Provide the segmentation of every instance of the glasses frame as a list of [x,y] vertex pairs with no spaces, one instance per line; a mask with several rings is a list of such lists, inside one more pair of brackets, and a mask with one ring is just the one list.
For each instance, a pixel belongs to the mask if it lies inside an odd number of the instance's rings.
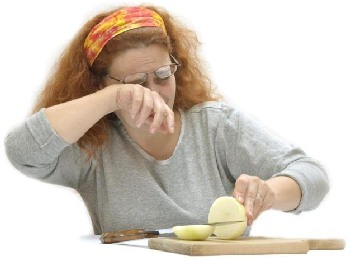
[[[131,74],[130,74],[126,76],[122,78],[124,79],[118,79],[108,74],[107,76],[111,79],[119,82],[123,84],[129,84],[125,82],[125,79],[131,75],[139,73],[144,73],[146,76],[143,82],[139,83],[137,83],[141,85],[144,84],[148,77],[148,74],[153,74],[161,80],[164,80],[168,78],[173,75],[174,75],[178,68],[179,67],[181,66],[179,62],[176,60],[174,56],[170,54],[170,57],[172,61],[172,63],[161,66],[154,71],[148,72],[138,72]],[[165,66],[169,66],[171,65],[176,65],[175,69],[173,73],[167,77],[163,79],[157,76],[156,71]]]

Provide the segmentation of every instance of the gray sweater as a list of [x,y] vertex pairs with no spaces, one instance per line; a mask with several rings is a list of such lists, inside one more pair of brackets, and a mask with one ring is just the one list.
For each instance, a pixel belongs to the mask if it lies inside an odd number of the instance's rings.
[[209,209],[216,198],[226,195],[231,195],[237,178],[243,173],[257,176],[264,180],[281,175],[293,178],[301,186],[302,198],[299,206],[291,212],[295,213],[316,208],[328,192],[329,186],[327,175],[319,163],[305,154],[302,150],[277,137],[250,117],[239,110],[221,102],[209,102],[195,106],[186,112],[180,110],[182,125],[181,134],[173,155],[167,160],[156,160],[148,154],[129,137],[120,121],[111,122],[108,142],[99,153],[97,159],[88,162],[84,153],[76,144],[70,145],[57,135],[48,122],[43,109],[29,118],[21,125],[10,132],[5,141],[8,158],[17,169],[26,175],[50,183],[58,184],[76,189],[84,201],[90,214],[95,235],[108,231],[137,228],[165,228],[183,224],[206,223]]

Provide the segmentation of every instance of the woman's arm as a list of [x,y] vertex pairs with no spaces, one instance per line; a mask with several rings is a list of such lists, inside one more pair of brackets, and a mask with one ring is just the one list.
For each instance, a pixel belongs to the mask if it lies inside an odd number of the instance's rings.
[[224,115],[218,129],[217,140],[218,156],[229,176],[231,176],[234,184],[234,190],[233,195],[245,205],[247,211],[248,221],[250,216],[250,223],[259,216],[262,211],[273,208],[294,213],[298,213],[316,208],[323,200],[329,190],[329,183],[327,173],[321,164],[314,159],[306,155],[304,151],[270,131],[261,124],[252,118],[238,110],[228,107],[224,108]]
[[85,96],[81,98],[47,108],[46,107],[45,113],[52,127],[60,137],[70,144],[77,142],[91,127],[105,115],[114,111],[117,109],[115,95],[115,88],[106,88],[95,93]]
[[271,208],[276,210],[287,211],[294,210],[299,206],[301,198],[301,190],[298,184],[294,179],[284,176],[277,176],[279,177],[272,178],[266,181],[267,185],[272,189],[275,199]]
[[166,131],[173,132],[174,118],[172,110],[167,106],[159,95],[155,95],[148,89],[140,85],[125,84],[121,85],[111,85],[95,93],[85,96],[81,98],[47,108],[45,112],[52,128],[68,143],[73,143],[77,141],[99,120],[105,115],[120,109],[128,112],[131,118],[134,118],[135,122],[139,120],[141,124],[145,123],[150,125],[150,129],[157,131],[161,129],[161,126],[167,126]]

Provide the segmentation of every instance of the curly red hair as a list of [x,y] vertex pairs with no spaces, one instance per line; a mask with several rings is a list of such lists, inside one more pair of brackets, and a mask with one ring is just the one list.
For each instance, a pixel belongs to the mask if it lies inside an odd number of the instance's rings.
[[[195,33],[187,28],[178,21],[173,18],[169,13],[162,8],[153,6],[144,6],[153,10],[160,14],[163,19],[168,35],[166,38],[159,28],[141,28],[129,31],[119,35],[109,41],[97,58],[91,68],[89,67],[84,50],[84,42],[91,29],[104,18],[117,10],[117,9],[99,14],[84,24],[73,40],[64,51],[39,96],[33,109],[34,113],[41,109],[82,97],[95,92],[103,87],[103,77],[106,73],[113,58],[118,52],[122,52],[130,48],[136,48],[153,44],[159,45],[167,48],[172,55],[177,59],[181,66],[175,75],[177,85],[175,97],[174,108],[186,110],[197,104],[207,101],[219,100],[220,96],[215,93],[210,80],[206,73],[202,62],[197,53],[200,43]],[[89,158],[96,155],[97,150],[107,141],[108,137],[109,119],[116,116],[112,114],[102,118],[79,139],[78,145],[88,154]]]

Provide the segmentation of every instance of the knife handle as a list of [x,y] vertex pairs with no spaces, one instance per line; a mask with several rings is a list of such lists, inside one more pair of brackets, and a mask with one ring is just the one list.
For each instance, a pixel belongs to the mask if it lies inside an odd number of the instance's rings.
[[142,229],[134,229],[130,230],[125,230],[110,232],[106,232],[101,235],[100,239],[101,243],[105,244],[116,243],[132,240],[138,239],[149,238],[154,238],[159,236],[159,232],[157,231],[148,230]]

